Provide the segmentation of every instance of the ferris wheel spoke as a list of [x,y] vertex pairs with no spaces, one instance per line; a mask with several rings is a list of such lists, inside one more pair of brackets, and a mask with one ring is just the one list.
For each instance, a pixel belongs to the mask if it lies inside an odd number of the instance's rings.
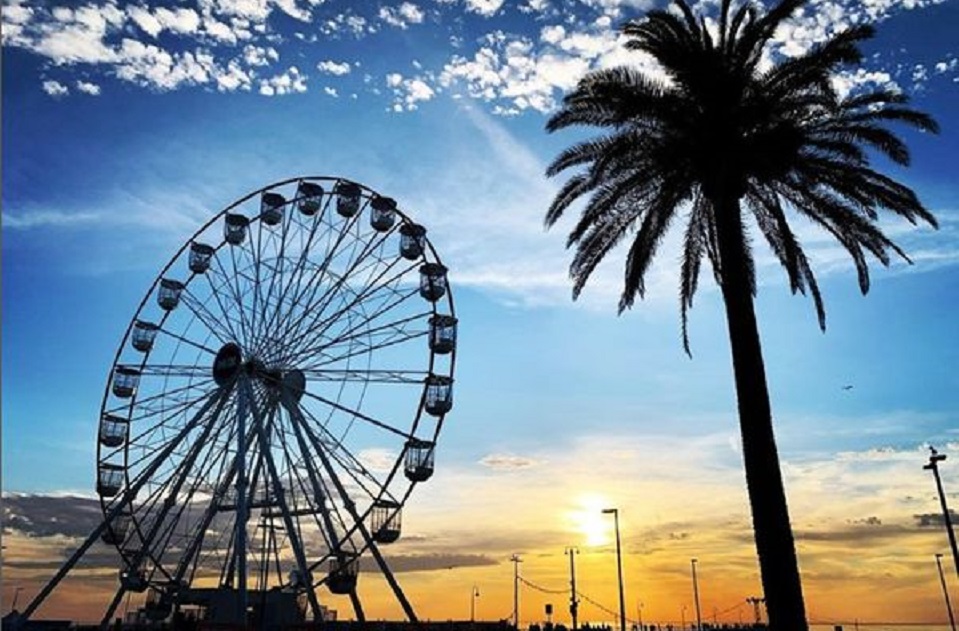
[[[370,339],[388,332],[405,332],[404,326],[422,319],[432,312],[423,312],[373,327],[368,327],[370,323],[392,311],[408,299],[416,290],[405,295],[401,295],[395,300],[382,306],[372,314],[367,316],[359,323],[351,326],[345,331],[336,332],[332,337],[328,332],[314,337],[314,341],[307,343],[312,345],[300,349],[291,359],[298,363],[302,358],[318,354],[327,355],[331,349],[344,345],[351,349],[356,341],[362,339]],[[422,335],[427,335],[428,331],[420,330],[401,340],[406,341]],[[349,353],[340,356],[347,359],[355,354]],[[378,346],[370,349],[382,348],[390,344]],[[325,361],[318,365],[329,363]]]
[[[308,462],[303,458],[296,458],[290,451],[289,442],[282,437],[279,443],[281,445],[286,464],[286,471],[289,489],[299,489],[298,493],[294,494],[294,500],[291,506],[290,513],[296,524],[300,539],[303,540],[303,524],[301,517],[310,519],[305,520],[308,526],[315,527],[328,547],[332,547],[328,534],[324,527],[324,523],[327,511],[323,504],[316,500],[315,487],[311,488],[312,482],[304,479],[300,469],[308,469]],[[306,476],[309,477],[309,469]]]
[[171,457],[183,456],[180,450],[186,438],[190,436],[200,424],[209,423],[211,407],[210,402],[229,404],[229,396],[222,396],[222,391],[218,390],[214,392],[192,416],[188,417],[184,414],[178,415],[177,419],[182,425],[177,424],[173,421],[165,421],[158,425],[146,429],[129,441],[127,464],[128,475],[141,476],[141,470],[150,471],[149,476],[156,476],[158,471],[166,471],[171,465]]
[[[314,311],[321,314],[325,310],[332,298],[338,295],[347,279],[355,275],[360,264],[370,252],[384,243],[389,233],[380,236],[364,248],[356,259],[350,263],[342,274],[336,275],[331,274],[329,264],[335,251],[335,247],[316,275],[310,297],[303,310],[304,314],[308,314]],[[327,277],[333,277],[335,281],[319,299],[318,303],[314,303],[315,296]],[[287,327],[286,334],[292,337],[298,333],[303,321],[302,317],[294,327]],[[354,244],[358,243],[357,239]]]
[[172,431],[176,428],[178,423],[184,420],[188,411],[198,405],[204,404],[209,400],[210,394],[218,391],[215,389],[211,391],[204,392],[200,395],[185,402],[163,408],[159,401],[153,401],[158,409],[150,414],[138,415],[131,415],[129,423],[140,425],[143,421],[148,420],[152,417],[162,414],[163,418],[159,422],[144,429],[141,433],[133,435],[127,442],[129,448],[140,448],[160,433],[167,431]]
[[[314,222],[306,247],[301,247],[298,259],[290,273],[290,277],[287,282],[270,319],[270,327],[279,329],[285,325],[285,318],[295,311],[305,292],[301,287],[302,279],[309,262],[309,247],[316,229],[320,222]],[[347,221],[342,222],[334,246],[327,248],[327,252],[323,260],[315,267],[311,276],[311,282],[307,282],[307,289],[320,284],[330,263],[333,259],[339,246],[351,229],[360,213]],[[289,298],[290,302],[289,307],[283,311],[289,293],[292,288],[293,292]],[[284,335],[281,329],[280,336]],[[293,289],[295,283],[297,289]]]
[[[159,395],[152,395],[136,402],[130,411],[130,422],[140,424],[155,417],[165,417],[156,427],[168,427],[167,417],[175,419],[176,413],[184,412],[205,400],[208,395],[217,389],[211,380],[199,383],[193,383],[167,392],[167,396]],[[114,412],[123,412],[127,407],[116,409]]]
[[[217,462],[218,458],[215,454],[215,442],[224,430],[228,431],[232,424],[218,421],[223,409],[222,404],[220,409],[214,412],[212,420],[204,429],[203,435],[195,442],[191,451],[174,472],[165,487],[171,487],[165,495],[161,513],[156,517],[151,532],[146,539],[150,555],[170,580],[176,580],[176,576],[166,572],[165,565],[162,561],[167,549],[172,542],[188,508],[192,507],[195,494]],[[192,472],[192,482],[183,496],[183,488]],[[177,508],[172,520],[166,518],[172,508]],[[201,465],[196,465],[200,455],[206,453]],[[158,541],[156,546],[149,546],[152,541]]]
[[[219,468],[215,479],[221,481],[215,487],[201,519],[197,521],[191,533],[187,535],[188,543],[174,573],[173,580],[175,584],[180,584],[191,565],[196,569],[197,565],[194,560],[199,561],[200,553],[203,543],[211,525],[219,509],[219,502],[228,490],[236,474],[238,453],[234,455],[230,467],[226,468],[229,452],[222,448],[216,456],[219,463]],[[230,423],[226,442],[231,442],[235,433],[235,425]]]
[[211,270],[216,269],[218,274],[222,275],[222,283],[223,293],[211,284],[211,288],[221,309],[225,323],[229,323],[231,333],[235,336],[234,341],[247,345],[246,328],[243,299],[244,293],[240,287],[240,279],[234,247],[230,247],[228,260],[230,264],[229,269],[222,261],[218,251],[214,255],[215,266],[211,266]]
[[[191,396],[190,393],[208,384],[204,382],[203,384],[189,384],[156,394],[145,397],[139,397],[131,402],[125,402],[115,407],[103,409],[105,413],[119,415],[128,410],[131,415],[131,422],[148,418],[153,415],[154,405],[164,403],[172,399],[175,404],[188,407],[205,399],[213,390],[205,390]],[[138,416],[133,413],[146,408],[147,414]]]
[[[331,325],[336,322],[346,314],[356,309],[369,294],[371,287],[366,287],[363,291],[356,293],[352,299],[319,321],[314,320],[307,322],[307,318],[314,310],[313,308],[304,313],[302,318],[296,323],[295,336],[290,340],[289,348],[301,349],[306,346],[313,346],[317,343],[313,340],[321,340]],[[315,313],[323,314],[338,293],[332,290],[320,300],[321,304],[315,307]],[[388,285],[399,280],[410,269],[403,269],[387,280],[382,283]],[[396,260],[383,269],[377,280],[381,280],[396,264]]]
[[386,370],[366,370],[308,369],[301,372],[310,380],[323,382],[336,381],[376,383],[423,384],[430,371]]
[[[251,293],[255,294],[255,290],[252,286],[254,282],[252,278],[248,276],[246,268],[239,268],[237,261],[237,253],[243,254],[243,250],[236,248],[230,248],[230,260],[232,264],[232,272],[231,277],[234,281],[232,286],[235,288],[234,297],[236,301],[236,310],[239,316],[241,339],[243,345],[249,347],[251,343],[253,333],[246,304],[245,300]],[[242,289],[240,285],[241,279],[246,281],[246,290]]]
[[[171,331],[162,326],[158,326],[157,332],[176,340],[215,356],[217,351],[184,336]],[[214,336],[216,334],[211,332]]]
[[365,494],[374,498],[376,494],[371,488],[382,488],[382,482],[374,476],[345,446],[342,441],[338,439],[304,407],[297,406],[297,419],[304,421],[308,417],[313,422],[312,426],[318,428],[326,437],[326,441],[315,435],[310,424],[305,424],[304,429],[310,435],[312,443],[317,450],[325,448],[328,455],[335,460]]
[[309,397],[332,408],[345,413],[356,419],[358,419],[408,440],[414,437],[410,434],[365,414],[319,395],[308,391],[303,394]]
[[[385,313],[389,308],[371,314],[366,321],[337,334],[337,336],[323,341],[321,345],[307,349],[310,352],[317,352],[323,349],[335,348],[337,346],[350,343],[358,339],[375,337],[382,334],[407,334],[405,326],[421,321],[432,313],[431,311],[421,312],[406,316],[394,321],[372,327],[364,326]],[[417,330],[409,335],[409,338],[427,334],[427,330]],[[394,303],[391,308],[400,303]]]
[[[232,323],[227,313],[224,312],[222,318],[217,318],[216,315],[209,311],[204,303],[199,297],[195,296],[188,286],[181,295],[182,304],[186,305],[198,320],[222,343],[228,343],[235,334],[233,330]],[[225,327],[227,335],[223,335]]]
[[205,380],[209,380],[211,373],[210,368],[206,366],[190,365],[144,364],[139,368],[141,377],[153,377],[157,376],[166,377],[191,378],[201,377]]
[[[390,338],[376,343],[365,344],[361,342],[359,336],[351,338],[354,343],[349,347],[350,350],[339,355],[330,355],[329,350],[336,350],[336,347],[325,346],[321,355],[322,361],[303,366],[305,370],[322,370],[326,366],[330,366],[357,357],[371,354],[378,350],[405,343],[415,339],[425,337],[429,333],[424,331],[418,331],[401,336],[395,332]],[[321,351],[314,351],[315,354]]]
[[[231,341],[241,340],[241,331],[237,328],[241,325],[235,321],[234,310],[227,307],[239,304],[235,298],[236,294],[229,274],[221,268],[220,258],[214,255],[211,266],[204,275],[207,282],[207,287],[215,305],[219,310],[220,315],[219,319],[213,314],[214,322],[219,321],[226,329]],[[217,336],[222,340],[223,336]],[[213,313],[207,310],[208,313]]]
[[[144,547],[147,554],[172,584],[177,585],[181,577],[176,570],[171,571],[167,570],[166,556],[171,547],[175,551],[179,550],[184,540],[191,540],[190,523],[192,517],[191,513],[196,507],[194,500],[196,492],[202,485],[203,480],[216,462],[209,455],[198,470],[198,475],[192,476],[192,482],[184,495],[182,487],[191,472],[192,464],[185,464],[181,469],[177,484],[182,488],[172,490],[161,505],[168,514],[161,514],[155,517],[153,531],[147,538]],[[170,517],[168,506],[175,510]]]
[[[148,556],[160,567],[162,572],[167,573],[163,559],[164,553],[178,527],[187,507],[192,505],[192,499],[203,478],[204,473],[212,464],[209,453],[199,468],[200,476],[193,475],[193,482],[184,496],[182,487],[188,480],[193,470],[196,458],[207,445],[197,441],[201,446],[179,462],[172,470],[162,484],[157,484],[155,489],[145,501],[139,504],[133,514],[137,524],[137,529],[142,543],[137,558],[131,563],[136,567]],[[171,519],[170,511],[179,506]],[[217,429],[218,435],[222,427]]]

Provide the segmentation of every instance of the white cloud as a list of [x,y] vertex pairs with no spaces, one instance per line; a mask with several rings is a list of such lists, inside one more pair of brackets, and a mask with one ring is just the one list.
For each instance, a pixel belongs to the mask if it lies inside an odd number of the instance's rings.
[[490,454],[480,459],[479,463],[484,466],[496,471],[511,471],[527,469],[543,464],[539,460],[532,458],[510,454]]
[[[3,224],[5,228],[23,230],[36,228],[59,227],[75,226],[100,222],[101,215],[90,212],[84,212],[66,213],[61,211],[40,210],[27,213],[12,213],[4,210],[3,217]],[[64,86],[60,85],[64,92],[66,94]]]
[[409,24],[418,24],[423,22],[424,14],[422,10],[415,4],[408,2],[404,2],[398,8],[382,6],[378,14],[379,18],[389,24],[403,29],[407,28]]
[[261,47],[250,44],[244,47],[243,54],[244,61],[250,66],[269,66],[271,62],[279,60],[279,54],[275,48],[271,47]]
[[494,15],[500,9],[504,2],[504,0],[466,0],[466,7],[468,11],[487,17]]
[[561,25],[554,25],[550,26],[542,27],[540,34],[540,40],[548,44],[555,45],[562,41],[566,34],[565,28]]
[[351,72],[351,67],[349,63],[345,62],[337,62],[330,60],[322,61],[317,63],[316,67],[320,72],[337,76],[345,75]]
[[323,92],[329,96],[333,97],[334,98],[338,98],[339,96],[338,91],[334,88],[327,86],[323,87]]
[[377,473],[387,473],[391,471],[397,459],[397,455],[394,451],[384,448],[368,448],[358,451],[357,456],[359,462],[372,472]]
[[101,87],[98,85],[93,83],[82,81],[77,81],[76,86],[77,90],[83,93],[95,96],[99,95],[101,92]]
[[50,96],[59,97],[69,94],[69,88],[54,80],[47,80],[42,83],[43,90]]
[[122,41],[119,53],[119,61],[115,72],[118,78],[141,85],[161,90],[171,90],[184,85],[206,84],[210,81],[212,71],[215,66],[214,58],[208,53],[199,50],[194,52],[189,51],[173,54],[159,47],[127,38]]
[[416,110],[419,102],[431,100],[436,94],[435,90],[422,78],[418,77],[406,79],[400,73],[391,73],[386,76],[386,85],[393,90],[394,99],[391,109],[396,112]]
[[306,80],[308,78],[301,74],[296,66],[292,66],[285,72],[260,81],[259,93],[266,96],[283,95],[298,93],[303,93],[307,91]]

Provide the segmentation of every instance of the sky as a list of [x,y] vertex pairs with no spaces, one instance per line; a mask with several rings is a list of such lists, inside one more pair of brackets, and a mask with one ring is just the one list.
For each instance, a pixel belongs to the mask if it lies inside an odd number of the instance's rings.
[[[571,301],[565,236],[572,219],[544,231],[542,216],[561,182],[544,177],[546,163],[587,132],[545,133],[545,120],[585,71],[628,63],[657,74],[649,60],[625,51],[615,28],[661,3],[656,0],[428,0],[352,3],[329,0],[227,0],[59,3],[3,0],[2,13],[2,364],[3,612],[21,586],[20,602],[33,595],[95,523],[96,420],[115,354],[137,306],[163,267],[205,222],[235,200],[272,182],[311,174],[349,178],[396,199],[403,211],[424,225],[447,267],[460,323],[454,407],[440,434],[436,473],[404,506],[403,537],[387,553],[421,618],[466,618],[475,584],[479,619],[502,619],[512,614],[512,553],[522,555],[521,621],[543,621],[545,602],[567,621],[568,547],[576,546],[578,589],[592,600],[581,607],[581,620],[611,620],[617,602],[612,520],[601,509],[619,508],[628,616],[663,622],[693,615],[689,560],[697,557],[703,613],[730,622],[752,615],[744,600],[761,592],[752,538],[722,301],[706,275],[690,319],[691,359],[682,350],[678,313],[678,239],[667,239],[652,271],[647,298],[622,315],[616,313],[624,252],[613,252],[578,301]],[[838,245],[808,226],[798,225],[826,299],[828,330],[820,333],[810,301],[791,295],[769,252],[756,248],[760,285],[757,304],[778,441],[809,614],[814,621],[946,621],[933,554],[948,552],[933,481],[923,467],[931,443],[948,456],[941,468],[950,503],[959,502],[959,342],[954,315],[959,304],[959,117],[958,3],[953,0],[822,0],[810,4],[774,36],[773,57],[792,56],[845,27],[869,21],[878,27],[862,66],[834,78],[841,91],[892,84],[941,123],[939,136],[903,132],[913,154],[909,169],[878,164],[914,189],[939,220],[939,230],[883,220],[914,261],[873,266],[871,293],[860,295],[852,265]],[[112,593],[117,558],[99,546],[85,568],[58,590],[39,615],[93,620]],[[363,575],[359,589],[370,617],[401,617],[381,578]],[[959,586],[947,553],[945,571],[953,594]],[[347,615],[348,604],[322,593],[320,598]],[[389,453],[396,445],[370,444],[368,453]]]

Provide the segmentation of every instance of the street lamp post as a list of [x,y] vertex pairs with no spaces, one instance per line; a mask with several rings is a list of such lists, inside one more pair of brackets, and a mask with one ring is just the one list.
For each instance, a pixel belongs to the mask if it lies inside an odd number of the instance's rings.
[[569,611],[570,609],[572,627],[573,631],[577,631],[578,627],[578,602],[576,586],[574,556],[578,553],[578,549],[574,547],[568,547],[565,552],[570,557],[570,569],[571,587]]
[[475,600],[480,594],[477,586],[474,585],[471,590],[471,598],[470,619],[471,623],[475,622]]
[[692,576],[697,622],[697,631],[702,631],[701,615],[696,568],[698,560],[696,557],[691,559]]
[[952,631],[956,631],[956,625],[944,575],[941,562],[942,554],[936,552],[935,556],[938,569],[938,572],[942,587],[945,601]]
[[685,631],[685,616],[686,608],[687,608],[685,604],[683,604],[681,610],[681,630]]
[[614,523],[616,539],[617,566],[618,572],[619,603],[620,607],[620,631],[626,631],[624,587],[622,566],[621,543],[618,521],[618,508],[609,508],[601,510],[603,514],[612,514],[614,517]]
[[946,459],[946,454],[939,454],[935,448],[930,445],[930,453],[929,463],[923,466],[923,469],[932,471],[934,476],[940,501],[952,553],[957,576],[959,576],[959,552],[949,510],[947,504],[938,468],[938,463]]
[[522,562],[522,560],[518,554],[513,554],[510,559],[514,565],[514,628],[519,629],[520,618],[519,603],[519,579],[518,564]]

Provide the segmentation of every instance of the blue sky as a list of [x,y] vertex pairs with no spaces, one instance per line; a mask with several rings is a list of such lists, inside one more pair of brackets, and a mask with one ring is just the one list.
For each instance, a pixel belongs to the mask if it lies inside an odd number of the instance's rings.
[[[342,175],[396,198],[406,212],[425,225],[448,267],[461,323],[455,408],[440,438],[436,493],[412,498],[408,526],[434,536],[440,525],[462,534],[461,548],[496,558],[517,546],[545,509],[556,513],[556,541],[578,536],[566,516],[590,496],[634,507],[629,537],[641,558],[641,537],[673,523],[676,487],[707,504],[710,496],[729,499],[735,520],[748,515],[742,489],[734,399],[721,299],[706,276],[691,317],[692,360],[683,354],[679,336],[676,244],[668,241],[653,271],[648,299],[617,318],[621,253],[604,264],[578,303],[571,302],[564,234],[569,221],[546,233],[541,218],[558,184],[543,177],[544,165],[580,133],[545,134],[545,118],[586,69],[633,62],[656,74],[649,62],[624,52],[613,27],[657,4],[646,0],[459,0],[361,3],[283,0],[59,4],[3,0],[2,352],[4,492],[93,494],[97,414],[114,354],[137,304],[173,253],[214,213],[260,186],[298,175]],[[954,174],[959,152],[959,64],[954,37],[959,7],[956,1],[826,0],[814,3],[775,38],[776,54],[793,54],[844,26],[870,20],[879,26],[862,70],[835,79],[842,88],[892,83],[912,96],[914,105],[936,116],[943,132],[935,137],[907,133],[914,165],[891,172],[912,186],[940,221],[940,230],[886,223],[916,262],[875,268],[869,297],[860,296],[851,265],[836,245],[807,226],[801,228],[827,299],[828,331],[820,334],[811,303],[792,296],[767,252],[759,252],[761,284],[758,306],[779,441],[798,528],[834,532],[875,515],[885,524],[911,525],[915,514],[937,511],[922,465],[924,445],[932,441],[959,460],[959,344],[955,316],[959,300],[959,191]],[[475,518],[517,503],[530,506],[512,525],[491,518],[495,542],[471,532]],[[701,531],[725,521],[722,505],[702,512]],[[598,479],[599,463],[624,463]],[[946,484],[959,485],[959,475],[945,469]],[[466,490],[487,505],[464,502]]]

